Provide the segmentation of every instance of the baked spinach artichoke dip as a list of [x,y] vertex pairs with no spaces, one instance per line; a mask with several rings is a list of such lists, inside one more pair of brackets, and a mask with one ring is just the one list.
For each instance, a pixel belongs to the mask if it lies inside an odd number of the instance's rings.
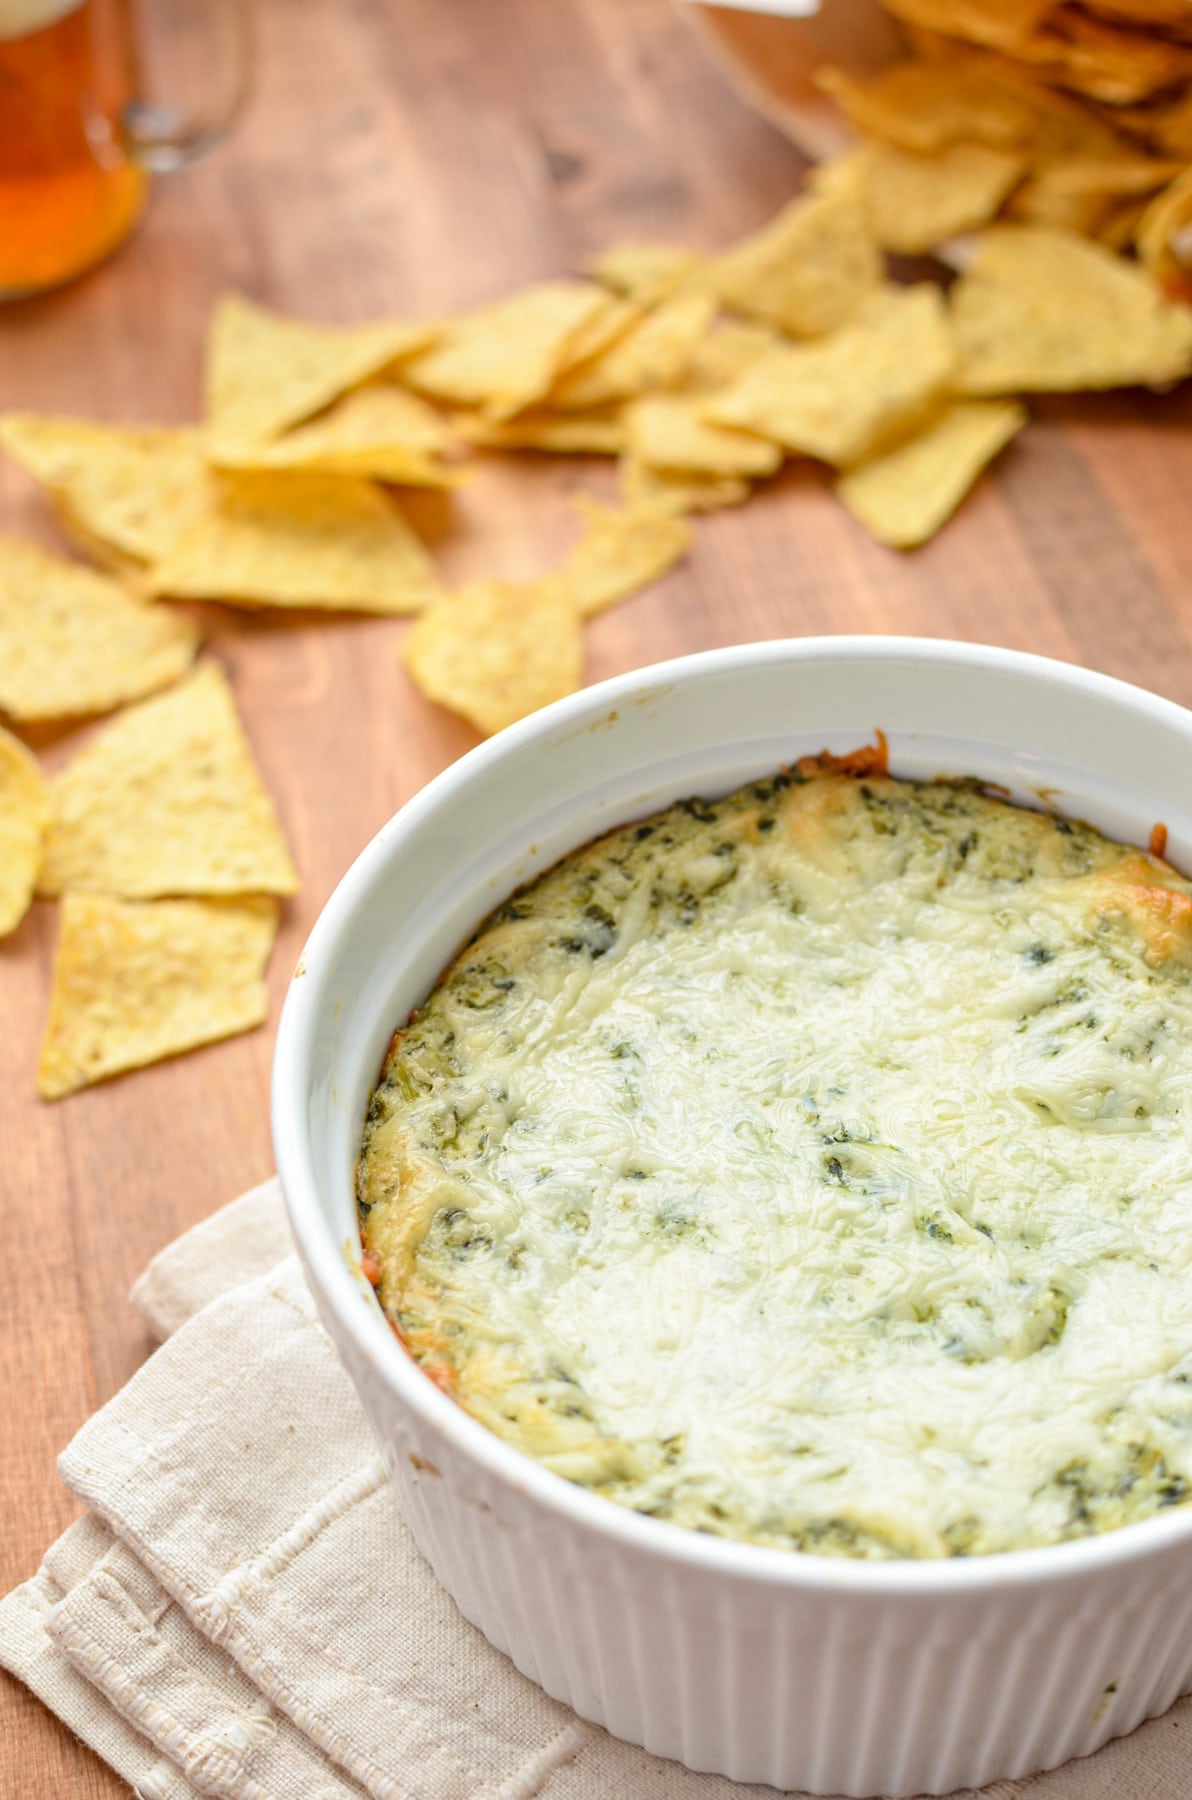
[[1192,887],[1157,855],[1114,843],[1082,823],[1012,805],[976,784],[891,779],[881,750],[808,760],[716,801],[687,800],[572,852],[490,916],[392,1043],[368,1115],[357,1179],[366,1268],[394,1329],[425,1372],[489,1429],[561,1476],[646,1515],[759,1545],[862,1558],[950,1557],[1040,1546],[1117,1527],[1187,1501],[1192,1480]]

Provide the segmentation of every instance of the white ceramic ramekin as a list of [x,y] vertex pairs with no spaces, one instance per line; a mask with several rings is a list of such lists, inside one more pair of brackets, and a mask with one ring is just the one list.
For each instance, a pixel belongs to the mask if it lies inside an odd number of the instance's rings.
[[551,1475],[478,1425],[419,1373],[390,1332],[360,1271],[352,1175],[366,1106],[388,1039],[481,918],[515,886],[596,833],[686,794],[717,794],[809,751],[851,749],[884,728],[896,774],[973,773],[1138,842],[1161,819],[1177,866],[1192,867],[1192,714],[1144,692],[1079,669],[1001,650],[923,640],[815,639],[746,646],[685,658],[591,688],[502,733],[449,768],[384,828],[345,876],[312,932],[286,1002],[276,1055],[273,1108],[276,1154],[295,1236],[324,1322],[361,1394],[415,1539],[466,1616],[546,1690],[620,1736],[700,1770],[822,1794],[936,1793],[1029,1773],[1087,1753],[1165,1709],[1192,1681],[1192,1507],[1086,1541],[967,1561],[866,1563],[774,1551],[716,1539],[633,1514]]

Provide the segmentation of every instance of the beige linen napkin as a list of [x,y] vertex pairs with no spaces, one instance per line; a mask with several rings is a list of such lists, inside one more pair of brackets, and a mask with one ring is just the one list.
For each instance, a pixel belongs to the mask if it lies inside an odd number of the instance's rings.
[[[0,1660],[149,1800],[365,1800],[606,1800],[772,1800],[773,1790],[697,1775],[619,1742],[546,1697],[460,1617],[419,1556],[400,1518],[353,1391],[320,1327],[295,1259],[276,1260],[288,1240],[279,1192],[271,1181],[223,1210],[158,1257],[134,1289],[134,1303],[165,1343],[123,1391],[86,1425],[60,1459],[62,1477],[92,1508],[50,1551],[37,1575],[0,1603]],[[1142,1800],[1185,1800],[1192,1786],[1192,1701],[1183,1701],[1163,1719],[1061,1772],[986,1789],[982,1800]]]

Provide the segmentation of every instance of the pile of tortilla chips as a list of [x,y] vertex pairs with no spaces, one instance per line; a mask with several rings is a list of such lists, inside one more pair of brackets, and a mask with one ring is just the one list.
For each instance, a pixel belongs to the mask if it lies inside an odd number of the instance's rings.
[[[585,552],[541,576],[552,596],[572,592],[573,616],[552,667],[515,654],[514,609],[544,606],[544,590],[494,567],[476,594],[448,595],[400,495],[416,488],[458,490],[487,454],[528,451],[617,458],[621,496],[611,554],[626,557],[608,592],[621,598],[663,573],[686,552],[690,534],[655,522],[740,503],[791,456],[812,458],[839,472],[838,494],[881,542],[907,549],[933,534],[1026,415],[1007,401],[1025,392],[1178,383],[1192,368],[1187,239],[1192,226],[1192,30],[1176,0],[1101,0],[1106,14],[1036,0],[886,0],[906,25],[913,53],[867,83],[828,69],[821,76],[858,130],[858,142],[763,227],[715,254],[655,244],[614,246],[587,277],[540,282],[453,318],[329,327],[282,318],[234,295],[221,302],[210,325],[203,422],[169,430],[10,414],[0,422],[0,445],[45,486],[74,541],[141,595],[257,606],[440,616],[412,634],[406,662],[416,680],[483,729],[568,691],[580,680],[578,621],[592,608],[575,585]],[[905,290],[891,281],[887,258],[954,248],[967,241],[964,273],[947,299],[935,284]],[[462,682],[442,671],[462,667],[473,644],[478,658]]]
[[[430,324],[388,321],[347,328],[301,324],[229,295],[215,310],[207,348],[204,419],[194,427],[117,426],[16,412],[0,417],[0,448],[44,486],[68,535],[140,600],[197,599],[237,606],[435,616],[428,662],[421,632],[410,643],[410,668],[433,665],[451,620],[468,617],[468,593],[448,595],[400,496],[403,490],[458,488],[467,477],[461,466],[488,452],[522,448],[616,455],[627,445],[627,414],[638,396],[679,385],[710,337],[718,303],[705,288],[677,292],[680,264],[670,255],[643,275],[630,260],[617,279],[637,279],[649,291],[639,300],[592,279],[542,283],[460,316]],[[541,578],[564,625],[553,662],[538,656],[533,671],[515,654],[507,681],[494,674],[510,648],[499,613],[484,610],[493,655],[469,625],[463,646],[480,657],[456,708],[485,730],[575,688],[582,678],[581,620],[661,576],[687,552],[692,535],[678,514],[696,506],[722,503],[724,482],[675,479],[669,469],[643,481],[644,459],[631,492],[601,520],[579,506],[573,555]],[[746,468],[767,473],[782,457],[778,449],[756,444]],[[539,583],[521,582],[527,607],[539,603]],[[138,617],[170,618],[166,609],[140,607]],[[485,666],[493,669],[494,692],[485,692]]]
[[881,0],[903,25],[911,54],[867,82],[834,68],[821,71],[819,79],[861,134],[859,154],[879,236],[887,249],[915,254],[997,217],[1069,231],[1133,255],[1172,297],[1192,298],[1192,6],[1181,0],[939,0]]
[[[1091,31],[1070,6],[1023,0],[887,0],[908,25],[917,52],[867,84],[822,72],[861,135],[847,155],[819,169],[774,220],[711,255],[671,245],[623,245],[605,252],[587,277],[543,281],[451,318],[332,327],[286,319],[233,295],[216,307],[207,344],[204,419],[192,427],[113,426],[17,413],[0,418],[0,447],[44,485],[73,540],[143,600],[192,598],[238,606],[420,615],[405,644],[405,666],[424,691],[486,732],[574,689],[582,679],[582,619],[666,574],[692,542],[685,516],[738,504],[793,456],[834,470],[839,498],[881,543],[907,549],[933,535],[1027,418],[1016,397],[1028,392],[1178,383],[1192,370],[1192,310],[1168,290],[1192,204],[1189,148],[1176,130],[1174,90],[1188,89],[1192,40],[1170,0],[1104,0],[1116,20]],[[498,566],[458,593],[447,593],[403,493],[438,488],[466,515],[466,481],[487,456],[527,451],[617,458],[619,503],[580,503],[575,549],[561,565],[512,583]],[[965,270],[948,295],[939,283],[895,284],[886,258],[954,245],[959,233],[970,243]],[[1108,61],[1119,49],[1131,80],[1109,94]]]
[[[185,426],[114,425],[26,414],[0,416],[0,447],[44,487],[68,536],[103,572],[0,538],[0,712],[15,726],[121,710],[52,781],[20,739],[0,727],[0,934],[14,929],[34,892],[62,897],[62,932],[38,1088],[48,1097],[257,1023],[266,1011],[262,975],[282,897],[297,885],[289,854],[218,666],[194,663],[200,631],[171,601],[416,616],[402,647],[407,670],[424,693],[489,732],[581,685],[584,621],[667,574],[689,551],[692,515],[739,504],[792,457],[826,466],[842,503],[880,543],[907,549],[930,538],[1027,420],[1021,394],[1139,385],[1164,390],[1192,374],[1192,5],[1179,0],[884,0],[906,25],[909,56],[866,84],[833,70],[821,77],[857,129],[859,141],[758,230],[713,254],[661,243],[612,247],[585,277],[541,282],[449,319],[336,327],[285,319],[234,295],[221,302],[210,325],[202,422]],[[615,458],[619,497],[581,497],[571,553],[528,581],[498,568],[447,592],[406,495],[430,488],[466,514],[466,483],[488,457],[528,452]],[[960,278],[895,282],[887,258],[946,248]]]

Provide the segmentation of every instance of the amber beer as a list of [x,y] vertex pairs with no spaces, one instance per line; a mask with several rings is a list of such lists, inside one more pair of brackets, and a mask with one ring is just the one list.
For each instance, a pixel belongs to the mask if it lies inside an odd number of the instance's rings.
[[122,120],[137,88],[134,51],[127,0],[0,0],[0,296],[10,296],[57,284],[98,261],[129,232],[144,204],[147,176],[127,155]]
[[0,0],[0,301],[56,285],[99,261],[128,234],[144,206],[149,170],[166,172],[187,166],[209,152],[237,117],[250,91],[251,53],[248,0],[190,0],[208,35],[212,75],[204,103],[193,109],[147,106],[139,92],[131,0]]

